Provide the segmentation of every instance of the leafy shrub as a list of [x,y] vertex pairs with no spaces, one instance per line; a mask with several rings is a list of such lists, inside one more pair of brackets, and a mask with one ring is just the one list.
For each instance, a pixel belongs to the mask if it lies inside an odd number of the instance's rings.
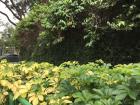
[[[22,58],[27,59],[31,59],[39,61],[46,61],[55,63],[59,64],[65,61],[72,60],[77,60],[82,62],[93,61],[97,59],[104,59],[105,61],[115,63],[115,64],[120,63],[136,62],[139,61],[139,51],[140,53],[139,46],[139,34],[140,20],[139,16],[140,10],[140,4],[139,0],[129,0],[131,1],[123,0],[49,0],[47,3],[41,4],[36,3],[28,14],[26,18],[19,22],[16,28],[16,35],[19,42],[20,50],[20,54]],[[91,48],[84,47],[86,46]]]
[[8,95],[12,92],[14,96],[13,99],[14,100],[21,97],[26,99],[34,105],[140,105],[140,92],[139,88],[140,84],[140,63],[135,64],[121,65],[112,66],[109,64],[105,64],[103,61],[99,60],[98,61],[89,63],[87,64],[81,65],[77,62],[65,62],[59,66],[55,66],[46,62],[41,63],[31,62],[23,62],[16,64],[8,63],[3,60],[0,64],[0,94],[1,104],[6,105]]

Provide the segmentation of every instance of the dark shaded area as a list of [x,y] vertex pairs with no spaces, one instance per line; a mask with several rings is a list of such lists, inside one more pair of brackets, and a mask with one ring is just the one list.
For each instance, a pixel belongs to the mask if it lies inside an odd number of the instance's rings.
[[38,25],[34,24],[33,26],[32,24],[27,27],[32,29],[28,30],[26,28],[19,32],[20,34],[17,36],[18,38],[19,43],[18,43],[20,47],[20,56],[21,60],[26,60],[24,59],[28,60],[31,59],[31,54],[32,54],[37,42],[37,37],[39,36],[39,32],[41,29],[40,30],[40,25]]
[[71,30],[67,30],[65,33],[66,36],[65,37],[63,41],[54,45],[49,48],[38,50],[38,55],[34,55],[34,59],[32,59],[40,62],[41,61],[47,61],[55,64],[59,64],[66,61],[73,60],[79,61],[81,63],[85,63],[99,59],[101,59],[105,61],[113,64],[124,63],[139,62],[140,60],[140,30],[138,29],[136,29],[132,31],[113,31],[106,33],[97,41],[96,42],[93,47],[87,48],[89,47],[85,47],[85,42],[82,37],[84,33],[83,32],[78,30],[73,29]]
[[116,32],[106,33],[106,35],[105,35],[96,43],[94,48],[92,49],[94,53],[95,54],[91,56],[95,57],[92,59],[102,59],[107,62],[111,62],[112,64],[125,63],[140,62],[140,31],[139,29],[135,29],[132,31],[124,31]]

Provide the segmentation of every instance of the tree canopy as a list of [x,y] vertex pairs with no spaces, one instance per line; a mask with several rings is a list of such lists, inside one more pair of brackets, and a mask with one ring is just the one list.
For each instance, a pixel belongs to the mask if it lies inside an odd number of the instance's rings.
[[[54,50],[51,49],[57,49],[62,51],[58,53],[63,53],[67,52],[66,56],[72,56],[68,59],[81,59],[78,53],[80,51],[84,52],[83,56],[87,53],[96,52],[96,50],[88,51],[87,50],[96,48],[97,46],[100,48],[104,47],[105,52],[108,48],[108,46],[102,46],[102,44],[107,42],[101,40],[105,40],[110,42],[111,38],[107,39],[103,37],[109,37],[109,34],[112,39],[119,35],[123,34],[127,34],[131,36],[132,33],[138,34],[140,26],[140,0],[51,0],[46,3],[41,3],[34,5],[30,12],[29,11],[28,16],[18,23],[16,33],[15,33],[22,49],[24,48],[30,54],[27,56],[33,56],[37,57],[37,54],[40,57],[47,53],[52,54]],[[56,57],[57,53],[55,53],[51,59],[55,59],[60,57],[64,58],[62,56]],[[114,55],[114,50],[111,48],[109,48],[109,53]],[[60,46],[64,45],[67,51],[63,51]],[[127,41],[133,41],[128,37]],[[117,41],[118,47],[121,45]],[[90,59],[92,59],[93,53]],[[101,43],[98,42],[101,41]]]

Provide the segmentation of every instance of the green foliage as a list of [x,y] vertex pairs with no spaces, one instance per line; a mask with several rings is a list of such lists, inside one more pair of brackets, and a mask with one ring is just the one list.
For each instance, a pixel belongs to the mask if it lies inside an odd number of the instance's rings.
[[32,62],[22,62],[17,64],[13,64],[2,61],[0,64],[0,75],[1,73],[0,82],[0,91],[1,104],[6,103],[7,95],[13,92],[13,99],[15,100],[18,98],[24,98],[28,100],[33,105],[86,105],[138,105],[140,100],[140,92],[139,88],[140,84],[140,70],[139,72],[140,65],[139,63],[124,65],[118,64],[120,65],[112,66],[109,64],[105,64],[103,61],[99,60],[97,61],[82,65],[78,64],[78,62],[65,62],[59,66],[55,66],[51,64],[45,62],[40,63]]
[[[114,63],[119,62],[123,63],[127,61],[128,54],[123,55],[123,51],[119,51],[121,50],[119,43],[122,36],[126,35],[139,34],[139,30],[138,32],[140,21],[139,15],[140,11],[140,4],[139,0],[132,0],[128,1],[124,0],[51,0],[47,3],[36,3],[28,14],[26,18],[19,22],[17,28],[16,32],[17,40],[20,42],[19,45],[23,49],[21,56],[23,56],[26,51],[27,56],[22,58],[29,58],[40,61],[45,60],[55,63],[59,64],[64,61],[69,60],[76,60],[84,62],[83,58],[85,58],[85,62],[101,58],[107,61]],[[118,38],[115,46],[112,39],[115,39]],[[126,41],[132,42],[131,38],[127,37]],[[23,41],[35,42],[33,43],[23,43]],[[107,57],[109,51],[111,57]],[[116,59],[116,53],[120,53]],[[36,40],[30,41],[33,37]],[[121,58],[120,61],[117,62],[118,58]],[[79,52],[83,52],[80,55]],[[126,51],[126,53],[130,51]],[[113,57],[113,61],[112,60]]]

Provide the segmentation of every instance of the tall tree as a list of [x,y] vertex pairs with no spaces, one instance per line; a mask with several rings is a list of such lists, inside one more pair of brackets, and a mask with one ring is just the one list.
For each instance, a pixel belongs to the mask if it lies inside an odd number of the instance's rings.
[[[28,59],[29,57],[33,57],[38,60],[46,60],[52,62],[57,62],[68,60],[78,60],[85,63],[85,60],[90,61],[99,58],[105,59],[107,61],[115,63],[119,61],[119,63],[131,61],[135,61],[140,59],[139,54],[140,52],[139,47],[140,45],[138,40],[140,24],[140,0],[50,0],[47,6],[43,4],[34,6],[34,7],[27,17],[20,22],[16,28],[16,35],[17,39],[20,43],[19,44],[21,51],[20,55],[23,56],[23,59]],[[38,27],[40,22],[42,28]],[[134,56],[136,59],[132,60]],[[32,39],[34,38],[34,44]],[[25,54],[29,54],[26,57]],[[125,54],[123,53],[125,49]]]

